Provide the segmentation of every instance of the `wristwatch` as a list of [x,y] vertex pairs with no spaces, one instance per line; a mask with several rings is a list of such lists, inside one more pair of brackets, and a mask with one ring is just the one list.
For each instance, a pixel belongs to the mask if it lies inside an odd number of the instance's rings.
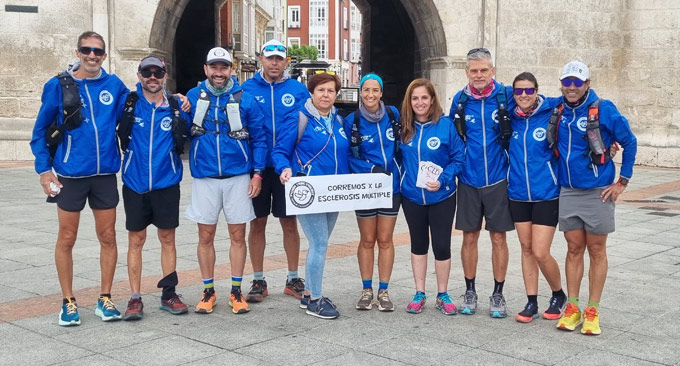
[[260,169],[253,169],[253,175],[260,175],[261,177],[262,173],[262,170]]
[[629,179],[624,177],[620,177],[617,183],[624,186],[627,186],[629,182]]

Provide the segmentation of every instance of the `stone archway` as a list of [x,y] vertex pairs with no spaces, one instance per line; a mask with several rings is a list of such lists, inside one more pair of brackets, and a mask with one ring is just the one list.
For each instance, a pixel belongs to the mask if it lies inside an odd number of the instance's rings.
[[177,27],[186,7],[190,0],[160,0],[157,7],[149,37],[149,46],[153,52],[163,56],[166,62],[170,76],[168,82],[168,86],[171,90],[175,90],[176,85],[175,75],[176,75],[174,55],[173,54],[174,43]]

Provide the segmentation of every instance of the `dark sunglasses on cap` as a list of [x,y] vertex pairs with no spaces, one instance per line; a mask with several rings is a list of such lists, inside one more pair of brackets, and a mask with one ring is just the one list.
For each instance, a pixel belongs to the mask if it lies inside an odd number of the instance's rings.
[[286,52],[286,47],[285,47],[281,45],[269,45],[263,48],[263,52],[268,52],[277,51]]
[[567,78],[561,80],[561,84],[565,87],[569,87],[573,84],[576,88],[582,87],[585,82],[586,81],[576,78],[573,79]]
[[474,48],[469,51],[467,55],[468,56],[472,55],[472,54],[480,52],[486,54],[491,55],[490,51],[486,48]]
[[167,72],[161,69],[158,69],[152,72],[150,69],[145,69],[140,71],[141,76],[144,78],[149,78],[153,75],[157,79],[162,79],[165,75],[166,73]]
[[88,55],[92,52],[94,52],[95,56],[102,57],[105,53],[105,49],[93,47],[80,46],[78,49],[79,52],[84,55]]
[[528,95],[534,95],[536,91],[536,88],[530,87],[528,88],[514,88],[513,90],[514,94],[518,96],[522,95],[522,93],[526,93]]

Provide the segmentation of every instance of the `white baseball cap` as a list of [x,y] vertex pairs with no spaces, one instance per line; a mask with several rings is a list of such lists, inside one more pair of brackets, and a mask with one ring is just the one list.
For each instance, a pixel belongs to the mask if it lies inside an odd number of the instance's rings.
[[264,57],[279,56],[283,58],[287,57],[286,53],[287,49],[280,41],[273,39],[263,44],[261,52]]
[[210,50],[207,55],[206,62],[207,65],[217,62],[222,62],[230,66],[232,65],[232,59],[230,53],[225,49],[221,47],[215,47]]
[[571,61],[564,66],[561,73],[560,80],[562,80],[568,77],[575,77],[583,81],[589,80],[590,75],[588,67],[583,63],[579,61]]

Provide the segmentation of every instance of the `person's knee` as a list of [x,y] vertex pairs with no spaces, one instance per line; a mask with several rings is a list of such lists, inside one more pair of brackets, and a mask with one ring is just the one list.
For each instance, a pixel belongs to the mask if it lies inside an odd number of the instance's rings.
[[377,242],[378,246],[380,250],[387,250],[393,248],[393,240],[391,234],[390,236],[384,237],[379,236]]
[[128,236],[129,240],[129,250],[133,251],[137,251],[142,249],[143,245],[145,244],[146,236],[145,232],[129,232]]
[[265,230],[267,222],[268,217],[264,216],[266,217],[261,217],[253,219],[250,223],[250,232],[256,232],[254,233],[262,232]]
[[172,230],[159,230],[158,235],[159,240],[163,248],[164,247],[174,247],[175,245],[175,234],[174,229],[170,229]]
[[506,236],[505,232],[490,232],[490,239],[492,243],[493,246],[507,246]]
[[450,248],[444,248],[438,248],[434,250],[433,249],[435,260],[439,261],[443,261],[451,259],[451,253]]
[[105,247],[109,247],[117,245],[116,244],[116,235],[115,228],[111,227],[112,228],[107,228],[103,230],[102,230],[98,233],[98,237],[101,245]]
[[551,255],[549,251],[543,250],[538,250],[537,248],[533,248],[532,253],[538,263],[544,263],[548,261],[551,257]]
[[479,236],[479,232],[464,232],[462,246],[470,248],[473,248],[477,246]]

